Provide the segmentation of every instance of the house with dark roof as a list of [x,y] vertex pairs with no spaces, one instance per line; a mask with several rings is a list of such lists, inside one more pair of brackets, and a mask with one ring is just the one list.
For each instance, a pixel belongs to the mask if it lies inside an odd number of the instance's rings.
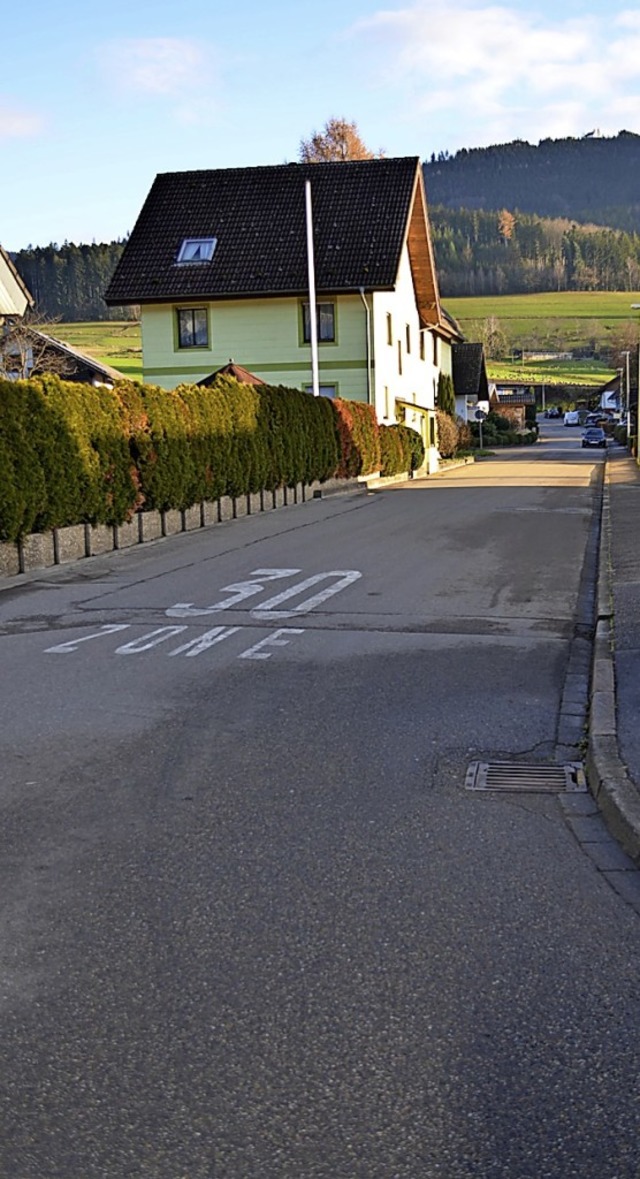
[[[153,183],[105,296],[109,305],[138,304],[141,310],[144,380],[170,389],[183,382],[199,383],[231,357],[262,381],[372,403],[381,422],[404,421],[421,431],[434,466],[437,461],[434,413],[439,371],[451,373],[451,344],[462,336],[441,308],[420,159],[403,158],[223,169],[159,174]],[[310,303],[309,253],[315,282],[318,381],[314,388]]]
[[453,377],[457,416],[467,423],[470,411],[479,401],[489,403],[489,389],[483,343],[454,342],[452,349]]

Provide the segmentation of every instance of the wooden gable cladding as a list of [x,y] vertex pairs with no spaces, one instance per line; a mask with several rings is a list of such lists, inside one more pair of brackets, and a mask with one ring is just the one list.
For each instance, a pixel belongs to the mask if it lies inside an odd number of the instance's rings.
[[437,282],[434,255],[429,228],[426,197],[420,169],[416,177],[408,228],[407,243],[421,327],[430,328],[442,326],[442,319]]

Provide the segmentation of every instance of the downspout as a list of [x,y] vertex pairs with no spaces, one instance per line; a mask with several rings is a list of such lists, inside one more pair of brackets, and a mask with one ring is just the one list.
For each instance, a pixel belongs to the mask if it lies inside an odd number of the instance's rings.
[[311,180],[305,180],[306,233],[308,272],[310,336],[312,373],[312,391],[314,396],[319,396],[319,377],[316,301],[314,254],[311,190]]
[[371,363],[371,318],[370,309],[365,298],[364,287],[360,286],[359,291],[366,313],[366,360],[367,382],[367,403],[372,404],[372,386]]

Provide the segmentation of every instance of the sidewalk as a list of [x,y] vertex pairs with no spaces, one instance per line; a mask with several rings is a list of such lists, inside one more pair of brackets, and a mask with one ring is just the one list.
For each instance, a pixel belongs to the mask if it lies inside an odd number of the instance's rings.
[[606,463],[597,606],[597,623],[591,692],[587,772],[589,784],[612,832],[635,861],[640,866],[640,469],[626,449],[616,447],[608,451]]

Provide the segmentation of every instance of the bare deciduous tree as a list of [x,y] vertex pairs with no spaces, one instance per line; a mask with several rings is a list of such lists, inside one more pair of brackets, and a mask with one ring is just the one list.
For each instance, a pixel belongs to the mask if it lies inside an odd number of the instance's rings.
[[22,318],[6,318],[0,325],[0,376],[14,380],[27,378],[34,374],[48,372],[63,377],[72,373],[74,366],[71,358],[55,348],[50,339],[53,323],[38,313],[28,313]]
[[355,122],[349,122],[343,118],[332,117],[328,120],[322,132],[314,132],[310,139],[300,141],[299,161],[303,163],[311,163],[382,158],[385,153],[381,150],[375,153],[368,149],[361,138]]

